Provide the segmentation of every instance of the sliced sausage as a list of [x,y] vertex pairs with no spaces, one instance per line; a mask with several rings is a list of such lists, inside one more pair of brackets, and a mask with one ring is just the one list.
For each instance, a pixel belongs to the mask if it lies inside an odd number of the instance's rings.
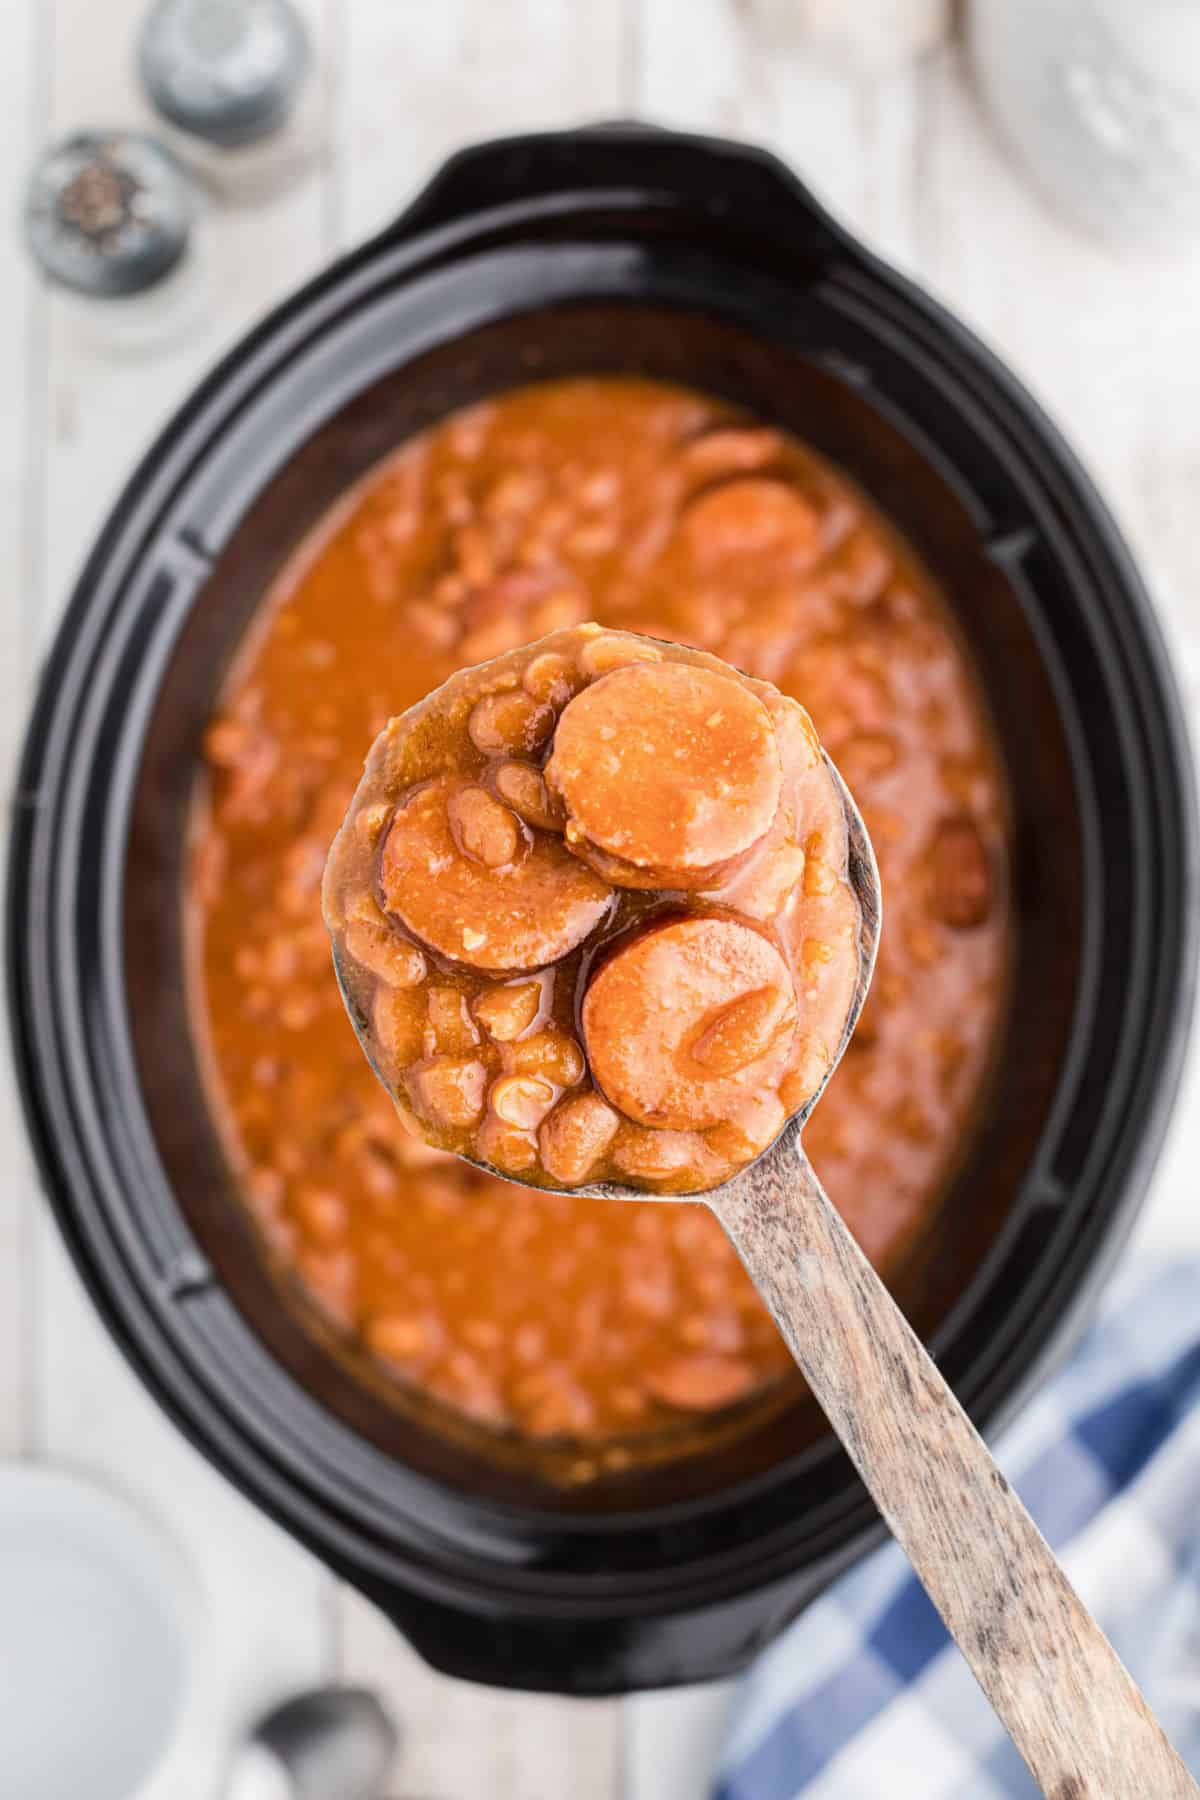
[[817,507],[791,482],[762,475],[752,475],[724,482],[703,491],[684,509],[680,530],[697,559],[753,554],[767,550],[806,561],[814,559],[820,550],[821,514]]
[[744,1397],[758,1382],[758,1372],[751,1362],[743,1358],[727,1355],[697,1353],[678,1356],[649,1368],[642,1378],[645,1389],[661,1404],[682,1410],[704,1412],[720,1410]]
[[766,426],[721,424],[709,427],[693,437],[683,447],[680,459],[690,473],[710,479],[761,469],[779,457],[783,447],[778,432]]
[[415,937],[453,960],[486,970],[528,970],[552,963],[583,942],[609,908],[610,890],[596,874],[566,852],[560,840],[521,829],[512,861],[492,867],[484,855],[494,836],[473,806],[465,809],[471,828],[464,829],[464,797],[477,793],[501,813],[506,811],[489,794],[459,776],[441,776],[411,792],[398,808],[383,845],[380,874],[384,903]]
[[568,704],[560,718],[545,779],[567,808],[567,843],[582,857],[598,851],[607,873],[614,860],[630,873],[623,886],[702,887],[752,847],[769,829],[779,804],[782,777],[780,755],[772,718],[761,700],[736,677],[686,663],[656,662],[630,664],[598,679]]
[[646,1125],[682,1130],[702,1130],[735,1115],[746,1095],[777,1086],[786,1068],[796,1022],[796,1005],[790,974],[780,953],[759,931],[727,919],[696,917],[658,925],[622,947],[592,979],[581,1012],[593,1078],[620,1112]]

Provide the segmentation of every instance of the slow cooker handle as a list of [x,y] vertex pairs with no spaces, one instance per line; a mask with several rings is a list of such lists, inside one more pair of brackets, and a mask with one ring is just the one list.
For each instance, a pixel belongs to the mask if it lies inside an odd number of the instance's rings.
[[855,240],[829,216],[805,185],[777,157],[755,147],[726,140],[683,134],[634,121],[616,121],[568,131],[497,139],[464,149],[450,159],[398,219],[380,234],[380,242],[393,244],[498,208],[538,204],[574,195],[580,203],[621,194],[646,202],[674,204],[770,237],[781,248],[826,258],[862,254]]

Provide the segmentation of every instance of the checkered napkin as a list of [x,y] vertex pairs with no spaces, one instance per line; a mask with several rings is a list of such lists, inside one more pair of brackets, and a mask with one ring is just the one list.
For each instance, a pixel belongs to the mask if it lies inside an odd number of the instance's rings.
[[[1099,1318],[1075,1355],[995,1447],[998,1459],[1192,1770],[1200,1775],[1200,1262],[1132,1269],[1115,1285]],[[868,1558],[805,1613],[756,1664],[739,1694],[715,1789],[715,1800],[1021,1800],[1039,1792],[954,1647],[899,1549],[891,1543]]]

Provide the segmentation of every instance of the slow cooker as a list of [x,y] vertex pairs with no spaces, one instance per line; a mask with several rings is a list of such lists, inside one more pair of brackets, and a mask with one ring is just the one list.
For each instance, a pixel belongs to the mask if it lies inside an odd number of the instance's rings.
[[1140,579],[1098,497],[1054,430],[1011,376],[960,324],[837,227],[786,168],[755,149],[624,125],[502,141],[457,155],[396,223],[288,299],[227,357],[178,413],[126,487],[83,573],[48,664],[30,729],[13,822],[7,942],[11,1013],[27,1114],[51,1206],[99,1309],[139,1375],[194,1444],[258,1505],[382,1608],[431,1662],[456,1676],[591,1695],[715,1677],[736,1669],[880,1536],[880,1523],[844,1456],[804,1403],[674,1463],[573,1492],[399,1411],[279,1295],[239,1206],[206,1107],[185,1009],[180,894],[187,808],[201,733],[223,675],[271,575],[330,503],[395,444],[454,407],[515,383],[576,372],[637,371],[715,392],[785,425],[848,471],[908,534],[946,588],[986,685],[1012,785],[1018,937],[1009,1018],[984,1107],[933,1237],[896,1290],[974,1418],[986,1430],[1011,1411],[1070,1340],[1129,1228],[1144,1190],[1176,1083],[1195,967],[1195,840],[1188,750],[1167,662]]

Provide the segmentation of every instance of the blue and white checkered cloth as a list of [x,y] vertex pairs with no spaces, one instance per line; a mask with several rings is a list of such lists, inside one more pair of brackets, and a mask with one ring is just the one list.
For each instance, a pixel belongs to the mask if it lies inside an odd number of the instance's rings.
[[[1115,1285],[1098,1320],[1074,1356],[996,1445],[996,1456],[1193,1771],[1200,1774],[1200,1263],[1130,1271]],[[873,1554],[810,1608],[758,1661],[739,1693],[715,1791],[718,1800],[1026,1800],[1039,1792],[897,1547],[891,1543]]]

